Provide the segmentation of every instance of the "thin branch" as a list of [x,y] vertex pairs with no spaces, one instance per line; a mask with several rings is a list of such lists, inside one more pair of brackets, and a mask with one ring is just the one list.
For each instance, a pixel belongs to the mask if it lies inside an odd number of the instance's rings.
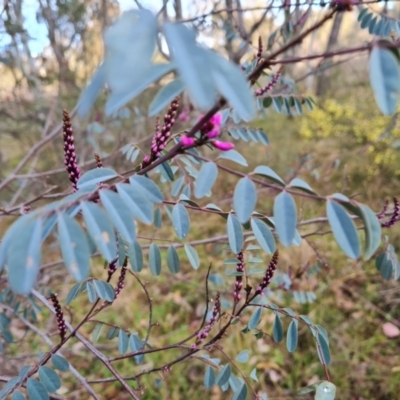
[[[54,348],[54,343],[47,334],[44,333],[28,320],[18,314],[14,313],[14,310],[10,307],[4,304],[0,304],[0,307],[8,311],[18,318],[22,323],[35,333],[42,338],[45,343]],[[101,400],[96,394],[82,375],[69,363],[69,370],[77,379],[90,395],[96,400]],[[62,356],[62,351],[58,351],[53,354],[58,354]]]
[[[80,342],[102,362],[109,370],[121,384],[124,388],[135,400],[139,400],[139,397],[114,368],[109,361],[108,358],[89,342],[84,336],[77,332],[75,327],[74,329],[69,322],[65,321],[65,324],[70,331]],[[55,315],[55,311],[53,307],[47,300],[45,297],[35,290],[32,290],[33,295],[39,300]]]

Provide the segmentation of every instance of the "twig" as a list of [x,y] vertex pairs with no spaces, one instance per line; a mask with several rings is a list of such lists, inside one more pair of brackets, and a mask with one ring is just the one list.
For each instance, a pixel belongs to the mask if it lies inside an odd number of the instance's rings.
[[[75,327],[74,329],[67,321],[64,322],[71,333],[74,332],[74,336],[91,352],[103,363],[121,384],[124,388],[135,400],[139,400],[139,397],[113,367],[106,356],[93,346],[87,339],[77,332]],[[45,297],[35,290],[32,290],[33,295],[38,299],[55,315],[55,310],[50,304]]]
[[[18,314],[15,314],[13,309],[5,304],[1,304],[0,307],[7,310],[19,319],[22,323],[39,336],[46,342],[49,346],[54,347],[54,343],[53,342],[48,335],[44,333],[33,324],[23,317]],[[78,371],[69,363],[69,370],[77,379],[90,395],[96,400],[100,400],[100,399],[93,390],[88,383]],[[63,355],[61,351],[58,351],[53,354]]]

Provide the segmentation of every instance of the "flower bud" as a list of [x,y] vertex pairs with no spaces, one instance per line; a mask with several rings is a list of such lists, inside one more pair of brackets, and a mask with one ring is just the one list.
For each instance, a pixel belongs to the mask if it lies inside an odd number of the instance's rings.
[[195,143],[195,139],[191,137],[186,137],[188,136],[185,135],[181,136],[180,141],[181,142],[183,146],[187,147],[191,146]]
[[223,142],[219,141],[215,140],[217,141],[212,141],[211,144],[216,148],[222,151],[228,151],[234,148],[235,146],[233,143],[229,142]]

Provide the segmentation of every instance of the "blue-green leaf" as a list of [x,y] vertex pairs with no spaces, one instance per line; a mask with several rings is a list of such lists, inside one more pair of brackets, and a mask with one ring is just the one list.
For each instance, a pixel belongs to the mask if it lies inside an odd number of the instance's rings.
[[92,280],[93,283],[99,298],[104,299],[110,302],[114,301],[115,295],[114,288],[107,282],[96,280]]
[[211,64],[209,68],[214,81],[214,83],[220,94],[224,96],[228,102],[241,119],[248,121],[254,117],[256,112],[254,97],[250,89],[250,86],[244,74],[239,67],[216,53],[211,53],[210,51],[209,57]]
[[184,239],[187,235],[189,231],[190,226],[190,222],[189,215],[187,211],[186,207],[179,203],[178,203],[173,207],[172,216],[172,220],[174,229],[179,239]]
[[[175,180],[174,175],[174,171],[171,167],[168,162],[164,162],[158,166],[158,168],[161,173],[163,177],[166,181],[172,182]],[[176,167],[173,168],[176,169]]]
[[106,333],[106,338],[109,340],[111,340],[118,336],[119,334],[120,329],[112,326],[112,327],[109,328]]
[[213,369],[211,366],[207,366],[204,377],[204,386],[207,388],[212,388],[215,382],[215,374]]
[[164,197],[161,191],[155,183],[150,179],[140,175],[134,175],[129,179],[132,186],[136,188],[140,188],[143,192],[146,197],[152,202],[158,204],[163,202]]
[[135,272],[139,272],[142,270],[143,266],[143,257],[142,250],[140,244],[136,241],[134,241],[129,247],[128,254],[130,262],[132,268]]
[[248,166],[246,159],[237,151],[235,150],[228,150],[230,151],[223,152],[222,151],[218,157],[218,159],[226,159],[232,161],[236,163],[244,166]]
[[332,383],[327,381],[323,381],[325,382],[320,383],[317,388],[314,400],[335,400],[336,394],[336,386]]
[[102,182],[106,182],[106,181],[114,178],[119,175],[112,169],[102,167],[104,168],[97,168],[89,171],[82,175],[78,181],[77,186],[79,190],[89,188],[92,186]]
[[201,48],[196,44],[194,32],[190,30],[182,24],[165,23],[164,30],[166,40],[173,59],[177,66],[180,76],[184,82],[191,98],[199,109],[204,110],[211,108],[216,100],[216,93],[210,73],[203,73],[210,69],[209,60],[209,54],[206,49]]
[[236,360],[240,362],[241,363],[246,363],[249,359],[249,351],[247,350],[243,350],[236,356]]
[[232,250],[236,255],[242,251],[243,245],[244,236],[243,235],[242,226],[236,216],[232,214],[229,214],[227,222],[227,231],[229,244]]
[[262,307],[258,307],[254,313],[252,315],[248,323],[248,328],[251,330],[253,330],[258,324],[260,322],[262,309],[260,308]]
[[251,140],[256,143],[260,142],[259,141],[259,138],[255,131],[252,130],[247,128],[247,133],[250,139]]
[[215,381],[217,385],[222,386],[228,383],[229,379],[231,375],[231,368],[230,364],[227,364],[220,370],[217,376]]
[[153,203],[145,197],[144,192],[137,188],[132,185],[126,184],[117,184],[116,186],[119,194],[122,200],[126,205],[135,218],[147,224],[151,224],[153,221]]
[[290,246],[294,239],[296,234],[297,216],[296,205],[293,198],[289,193],[285,192],[281,192],[275,199],[274,204],[274,220],[277,234],[280,240],[284,246]]
[[93,75],[90,82],[84,90],[79,99],[77,109],[77,114],[79,118],[84,118],[88,113],[99,94],[102,89],[106,83],[106,70],[105,65],[103,62],[97,69]]
[[184,246],[186,254],[190,263],[193,268],[197,270],[199,268],[200,264],[200,260],[197,252],[195,248],[188,244],[185,244]]
[[317,346],[319,356],[322,364],[329,365],[331,361],[331,357],[329,347],[329,345],[324,335],[322,335],[319,331],[317,334],[317,340],[318,348]]
[[400,89],[400,71],[399,62],[390,49],[375,46],[372,50],[370,57],[370,81],[377,104],[382,113],[386,115],[391,115],[396,111],[397,107]]
[[258,382],[258,378],[256,374],[257,374],[257,370],[255,367],[251,372],[249,376],[255,381]]
[[101,335],[105,325],[101,323],[97,323],[94,328],[91,334],[91,339],[96,342],[98,341]]
[[260,142],[265,145],[269,145],[269,140],[267,136],[263,131],[262,129],[258,129],[257,132],[256,132]]
[[67,360],[63,357],[59,355],[55,354],[54,353],[51,357],[51,361],[54,367],[55,368],[63,372],[65,372],[69,370],[69,364]]
[[232,400],[245,400],[247,396],[247,387],[245,383],[242,383],[242,384],[235,393],[233,397],[232,396]]
[[237,130],[237,132],[240,138],[245,142],[249,142],[249,135],[247,129],[243,128],[244,127],[239,127]]
[[234,392],[236,392],[240,389],[244,382],[243,379],[237,377],[233,374],[232,373],[229,379],[229,384]]
[[114,192],[107,190],[100,190],[100,198],[103,206],[106,210],[111,220],[118,231],[120,233],[127,243],[131,244],[135,240],[136,236],[136,231],[132,216],[124,202],[121,199],[119,195]]
[[381,274],[382,278],[388,280],[390,279],[393,273],[393,264],[391,259],[387,257],[387,253],[380,253],[376,259],[376,266],[378,270]]
[[41,262],[42,223],[42,219],[37,219],[29,222],[15,232],[13,236],[13,241],[10,243],[8,251],[8,277],[9,283],[13,291],[26,296],[35,285]]
[[327,332],[324,327],[323,327],[320,325],[315,325],[315,326],[320,334],[323,336],[327,344],[329,345],[329,340]]
[[131,75],[131,79],[126,80],[123,82],[128,83],[125,90],[112,93],[111,94],[108,99],[105,107],[106,115],[109,116],[143,91],[148,86],[152,83],[157,81],[165,75],[173,71],[175,67],[172,63],[164,63],[155,65],[149,64],[146,70],[139,74]]
[[97,299],[97,294],[96,290],[92,281],[88,281],[86,284],[86,289],[88,298],[91,303],[94,303]]
[[157,276],[160,274],[161,270],[161,256],[159,248],[155,243],[150,244],[149,255],[149,266],[151,271],[153,275]]
[[6,232],[2,238],[0,245],[0,272],[4,268],[8,255],[9,250],[12,243],[15,242],[14,235],[17,235],[19,238],[19,230],[23,231],[23,230],[27,229],[25,225],[29,223],[32,216],[28,214],[21,217],[16,220]]
[[87,228],[98,249],[104,257],[110,264],[117,256],[116,245],[116,240],[115,233],[107,216],[98,206],[92,203],[86,202],[81,205],[84,220]]
[[283,180],[269,167],[265,166],[260,166],[256,167],[253,173],[259,175],[261,175],[270,179],[276,183],[278,183],[280,185],[285,186],[285,184]]
[[312,194],[316,194],[316,193],[309,185],[309,184],[302,180],[298,178],[295,178],[290,182],[288,186],[300,189],[308,193]]
[[143,348],[143,342],[138,338],[137,334],[132,334],[129,339],[129,346],[132,352],[137,352]]
[[353,221],[347,213],[343,206],[334,201],[328,200],[327,205],[327,214],[335,239],[341,248],[349,258],[356,259],[360,256],[360,242],[356,227]]
[[[19,391],[14,391],[12,396],[11,399],[12,400],[26,400],[23,394]],[[1,392],[0,394],[1,396]]]
[[[129,339],[129,345],[131,349],[132,352],[137,352],[143,349],[143,343],[139,338],[137,334],[135,333],[136,334],[132,334]],[[135,361],[138,365],[139,364],[144,361],[144,356],[143,354],[139,354],[139,355],[134,356]]]
[[170,271],[175,274],[179,272],[180,268],[180,263],[178,254],[175,248],[171,245],[168,249],[167,254],[167,264]]
[[255,207],[257,199],[257,193],[256,188],[253,182],[249,178],[245,177],[240,179],[236,186],[234,191],[233,202],[234,209],[238,218],[241,223],[246,223],[249,219]]
[[294,352],[297,347],[298,341],[298,321],[294,319],[293,319],[289,325],[287,333],[287,340],[286,345],[289,352]]
[[278,343],[282,341],[283,337],[283,328],[282,323],[278,314],[276,314],[275,317],[273,325],[273,337],[274,341]]
[[77,297],[80,292],[82,287],[82,283],[80,282],[79,282],[72,287],[67,296],[65,301],[68,306],[76,297]]
[[240,136],[237,129],[234,128],[230,128],[228,131],[230,136],[236,140],[239,140],[240,138]]
[[125,260],[127,256],[125,244],[124,240],[118,232],[116,232],[117,240],[117,248],[118,258],[117,265],[119,266],[123,266],[125,262]]
[[357,18],[358,21],[361,21],[366,14],[368,13],[368,8],[365,8],[361,10]]
[[127,334],[124,330],[120,329],[118,337],[118,349],[120,354],[125,354],[128,348],[128,339],[129,339]]
[[[128,101],[133,98],[132,91],[137,95],[138,85],[142,91],[147,85],[143,87],[143,83],[147,77],[146,73],[149,69],[155,48],[157,32],[157,21],[153,13],[145,9],[125,11],[122,15],[116,22],[106,29],[104,36],[104,43],[106,51],[105,64],[107,75],[107,83],[111,90],[111,94],[106,104],[106,114],[110,115],[116,111]],[[136,74],[131,74],[134,68]],[[129,47],[130,51],[126,51]]]
[[156,208],[154,212],[154,218],[153,222],[155,227],[157,228],[161,228],[162,224],[162,213],[160,208]]
[[77,281],[82,281],[88,276],[90,267],[90,254],[88,242],[86,236],[78,223],[68,217],[64,214],[60,214],[58,217],[58,229],[59,241],[64,261],[67,268]]
[[152,117],[162,111],[166,106],[170,104],[175,97],[182,93],[185,88],[185,84],[181,78],[177,78],[166,85],[160,90],[153,99],[149,107],[149,116]]
[[258,219],[252,218],[251,221],[251,226],[254,234],[261,248],[268,254],[272,254],[276,250],[276,246],[274,237],[268,226],[262,221]]
[[176,197],[179,193],[182,187],[184,182],[185,182],[185,176],[182,176],[176,180],[172,186],[171,191],[172,196]]
[[37,380],[32,378],[28,378],[27,383],[27,392],[30,399],[31,400],[49,400],[49,396],[46,389],[43,385],[43,384],[38,381]]
[[363,220],[365,233],[366,243],[366,247],[364,257],[367,261],[375,252],[378,248],[381,242],[381,226],[379,221],[374,212],[366,205],[360,204],[359,207],[361,214]]
[[205,162],[200,169],[195,182],[195,189],[194,193],[196,198],[200,198],[204,197],[208,193],[209,193],[216,181],[218,174],[218,168],[216,164],[212,162]]
[[52,369],[46,366],[41,366],[39,369],[39,377],[40,381],[44,386],[47,390],[48,392],[53,393],[57,391],[61,386],[61,381],[59,377],[56,372]]

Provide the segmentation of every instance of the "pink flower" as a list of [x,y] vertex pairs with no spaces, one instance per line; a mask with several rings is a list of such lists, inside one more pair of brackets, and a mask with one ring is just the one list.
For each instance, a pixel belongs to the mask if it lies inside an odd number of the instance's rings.
[[207,134],[208,138],[211,139],[218,137],[220,134],[220,130],[219,126],[215,125],[214,126]]
[[222,114],[219,112],[217,113],[210,118],[210,121],[214,123],[215,125],[220,126],[222,123]]
[[188,147],[192,146],[195,142],[195,139],[191,137],[187,137],[186,135],[182,135],[180,139],[180,143],[181,142],[183,146]]
[[233,143],[227,142],[223,142],[215,140],[210,143],[216,148],[222,151],[228,151],[234,148],[235,147]]
[[[221,113],[217,113],[211,117],[209,121],[205,123],[201,129],[201,133],[204,135],[207,135],[208,138],[211,139],[218,137],[220,134],[220,127],[222,123],[222,115]],[[200,115],[199,119],[203,118],[203,115]]]

